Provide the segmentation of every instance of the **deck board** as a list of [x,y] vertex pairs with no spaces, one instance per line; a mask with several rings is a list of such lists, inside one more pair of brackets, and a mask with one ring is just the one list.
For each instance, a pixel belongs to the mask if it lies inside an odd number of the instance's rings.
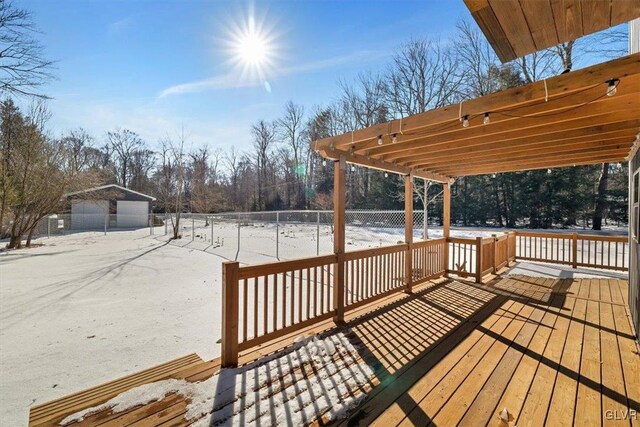
[[[506,407],[510,417],[509,425],[583,425],[621,423],[605,417],[605,409],[615,410],[619,415],[628,408],[640,410],[640,362],[626,305],[626,281],[616,279],[555,279],[521,276],[498,278],[485,286],[458,280],[440,280],[417,286],[412,294],[394,294],[348,313],[346,326],[340,329],[359,350],[354,363],[366,363],[376,376],[359,391],[368,395],[363,402],[338,424],[411,425],[506,425],[497,416]],[[181,426],[187,424],[184,418],[189,402],[182,396],[170,395],[161,400],[117,414],[106,410],[88,417],[81,425]],[[187,365],[170,376],[196,382],[208,379],[220,370],[219,360]],[[240,364],[252,363],[289,345],[298,333],[262,345],[240,355]],[[328,321],[303,330],[303,334],[332,333],[332,323]],[[67,414],[46,413],[49,422],[40,425],[54,425]],[[311,381],[316,372],[303,365],[298,374]],[[99,401],[99,389],[92,389],[79,395]],[[290,378],[274,378],[272,384],[287,385]],[[323,424],[323,414],[319,413],[314,424]],[[244,407],[242,398],[234,404]]]

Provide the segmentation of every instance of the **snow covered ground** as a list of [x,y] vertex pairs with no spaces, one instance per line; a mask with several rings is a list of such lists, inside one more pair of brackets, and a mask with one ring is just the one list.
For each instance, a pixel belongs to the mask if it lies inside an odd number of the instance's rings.
[[[75,233],[36,240],[44,246],[16,251],[0,252],[0,419],[3,425],[16,426],[27,424],[29,407],[194,352],[206,360],[220,355],[221,260],[238,258],[243,263],[274,262],[276,239],[282,259],[316,255],[316,229],[307,225],[290,225],[278,235],[271,224],[241,226],[241,248],[237,249],[237,228],[230,224],[215,224],[211,238],[196,236],[168,243],[163,227],[156,227],[152,236],[148,230]],[[384,230],[350,227],[346,232],[350,250],[401,240],[402,230]],[[519,263],[513,271],[522,274],[571,274],[580,272],[556,266]],[[488,236],[500,231],[496,229],[458,229],[451,234],[457,237]],[[325,234],[320,237],[320,253],[329,253],[332,247],[330,227],[326,226]],[[430,238],[441,237],[441,229],[430,229]],[[216,244],[223,236],[225,245]],[[596,269],[587,274],[601,274]],[[603,272],[608,276],[621,273]]]

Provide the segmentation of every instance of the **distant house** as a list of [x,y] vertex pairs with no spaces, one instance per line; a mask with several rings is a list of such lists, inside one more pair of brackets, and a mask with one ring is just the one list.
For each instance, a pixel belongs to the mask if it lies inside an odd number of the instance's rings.
[[111,184],[66,194],[65,196],[71,203],[71,229],[103,229],[104,227],[135,228],[148,226],[152,205],[156,198],[115,184]]

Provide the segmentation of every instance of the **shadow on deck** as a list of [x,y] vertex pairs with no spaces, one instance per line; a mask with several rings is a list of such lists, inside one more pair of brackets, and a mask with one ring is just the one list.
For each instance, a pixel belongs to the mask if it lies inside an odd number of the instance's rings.
[[[442,279],[417,286],[412,294],[395,294],[348,314],[345,325],[337,329],[328,321],[302,332],[339,343],[340,335],[349,342],[342,350],[308,364],[314,356],[306,346],[290,345],[296,337],[290,336],[241,355],[241,368],[220,370],[218,361],[204,362],[168,373],[165,378],[183,378],[190,382],[207,381],[210,398],[196,402],[173,391],[160,400],[117,413],[108,408],[86,418],[84,425],[184,425],[187,411],[192,420],[211,425],[232,420],[241,424],[286,425],[340,423],[352,425],[422,425],[485,424],[508,425],[497,416],[506,407],[509,425],[544,424],[598,424],[613,414],[621,418],[630,408],[640,412],[640,361],[625,307],[626,281],[614,279],[550,279],[522,276],[499,278],[484,286],[458,280]],[[112,398],[96,389],[89,405],[71,397],[32,410],[30,425],[53,425],[69,414]],[[336,401],[351,402],[347,417],[337,421]],[[33,415],[49,413],[48,420]]]

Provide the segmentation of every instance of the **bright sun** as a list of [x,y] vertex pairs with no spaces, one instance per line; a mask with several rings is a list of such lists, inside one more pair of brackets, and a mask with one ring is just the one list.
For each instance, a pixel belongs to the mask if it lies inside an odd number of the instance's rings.
[[243,80],[260,80],[265,83],[267,78],[274,70],[278,51],[276,43],[276,36],[271,28],[267,28],[262,20],[258,23],[251,12],[248,18],[240,23],[236,23],[229,31],[230,35],[228,43],[228,49],[231,57],[231,61],[241,74],[239,77]]
[[246,64],[252,66],[260,66],[268,57],[268,47],[264,38],[261,34],[253,33],[249,33],[242,36],[237,43],[237,54],[240,60]]

